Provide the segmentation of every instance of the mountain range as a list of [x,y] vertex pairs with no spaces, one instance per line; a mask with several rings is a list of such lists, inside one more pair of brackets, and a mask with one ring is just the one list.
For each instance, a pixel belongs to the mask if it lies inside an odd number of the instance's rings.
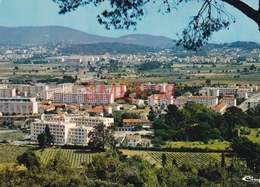
[[139,45],[153,47],[168,47],[173,45],[174,40],[163,36],[157,36],[142,34],[133,34],[122,36],[117,38],[100,36],[91,34],[71,28],[59,26],[41,26],[13,27],[8,27],[0,26],[0,44],[7,45],[21,45],[26,44],[37,45],[41,45],[51,43],[57,44],[55,43],[80,44],[91,44],[96,43],[109,42],[113,43],[115,42],[119,43]]
[[[85,32],[70,28],[61,26],[35,26],[13,27],[8,27],[0,26],[0,45],[42,45],[50,43],[57,44],[57,43],[74,44],[92,44],[111,43],[111,45],[114,43],[130,44],[135,45],[150,47],[155,47],[176,48],[176,41],[170,38],[162,36],[157,36],[145,34],[135,34],[125,35],[117,38],[111,37],[107,37],[91,34]],[[216,44],[210,43],[202,47],[205,50],[215,48],[240,48],[244,49],[249,50],[260,48],[260,44],[255,42],[249,42],[239,41],[237,42],[220,44]]]

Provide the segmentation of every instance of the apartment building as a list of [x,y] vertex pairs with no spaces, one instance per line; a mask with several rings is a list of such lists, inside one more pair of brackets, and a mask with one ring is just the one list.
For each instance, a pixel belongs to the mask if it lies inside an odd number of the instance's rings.
[[30,98],[24,97],[0,97],[0,112],[4,113],[8,113],[13,114],[11,113],[22,114],[37,114],[38,112],[38,104],[35,97]]
[[151,90],[154,91],[160,91],[162,93],[171,93],[169,92],[173,93],[174,91],[174,84],[162,83],[155,83],[157,84],[151,83],[144,83],[137,85],[138,86],[140,90],[145,91]]
[[188,103],[188,98],[183,96],[179,96],[181,97],[177,97],[173,102],[175,105],[179,106],[180,105],[184,105],[187,101]]
[[80,144],[87,145],[89,141],[88,137],[88,133],[94,129],[91,127],[77,126],[75,127],[69,128],[68,136],[67,139],[67,143],[72,144],[77,144],[75,145]]
[[246,102],[248,108],[253,108],[259,105],[260,103],[260,98],[258,97],[256,98],[249,98]]
[[[115,84],[111,85],[107,85],[101,84],[103,85],[97,85],[95,90],[97,94],[98,93],[105,93],[109,94],[113,93],[114,97],[117,98],[123,97],[127,90],[126,85],[122,84],[118,85]],[[86,89],[84,90],[88,90],[90,89]]]
[[8,84],[7,87],[10,88],[14,88],[18,90],[20,92],[27,93],[27,95],[33,97],[41,95],[42,91],[45,90],[49,89],[48,85],[42,84],[29,85],[21,84]]
[[76,123],[78,127],[79,126],[81,125],[87,127],[93,127],[97,125],[102,123],[103,124],[107,127],[112,125],[114,122],[114,118],[98,117],[93,117],[85,115],[84,116],[82,115],[51,115],[43,114],[41,118],[43,120],[53,121],[57,122],[72,123]]
[[50,133],[54,135],[56,145],[57,144],[76,144],[87,145],[88,143],[88,134],[93,128],[81,126],[77,126],[77,124],[75,123],[68,123],[60,121],[53,121],[37,120],[36,122],[32,122],[30,131],[31,135],[31,140],[36,141],[37,141],[37,137],[40,133],[44,132],[46,126],[48,125],[50,130]]
[[251,89],[250,88],[246,88],[237,86],[230,86],[232,87],[220,88],[219,89],[219,94],[223,96],[226,95],[232,95],[236,96],[241,92],[245,92],[249,93]]
[[53,97],[54,93],[72,93],[72,90],[73,84],[69,83],[64,83],[66,84],[60,84],[56,86],[58,87],[54,88],[48,89],[42,91],[41,96],[42,99],[47,100],[53,100]]
[[123,127],[118,127],[117,130],[120,131],[135,131],[135,127],[136,125],[140,125],[144,128],[146,129],[150,129],[152,125],[152,124],[153,123],[148,120],[138,119],[123,119]]
[[148,105],[151,106],[157,105],[161,106],[164,105],[166,106],[170,104],[173,104],[174,98],[173,96],[168,95],[168,96],[164,94],[160,95],[161,94],[154,94],[156,95],[152,95],[148,97]]
[[114,103],[114,95],[112,92],[111,94],[105,93],[97,93],[95,92],[91,94],[92,93],[86,93],[83,89],[82,92],[79,90],[77,90],[76,93],[54,93],[53,96],[53,102],[57,102],[74,103],[82,104],[99,105],[107,105],[113,103]]
[[15,88],[0,88],[0,97],[12,97],[16,96],[16,92]]
[[204,105],[211,106],[216,106],[218,103],[218,97],[216,96],[192,96],[188,98],[188,101],[193,101],[204,104]]
[[220,102],[224,102],[228,104],[230,106],[236,106],[236,98],[232,97],[223,97],[220,101]]
[[203,89],[199,91],[199,94],[202,96],[219,96],[219,88],[205,87]]

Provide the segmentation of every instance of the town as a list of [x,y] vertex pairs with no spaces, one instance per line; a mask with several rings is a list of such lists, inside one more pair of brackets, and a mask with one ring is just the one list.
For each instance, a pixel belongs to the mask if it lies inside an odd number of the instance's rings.
[[[92,48],[104,51],[102,44],[92,44],[90,48],[86,46],[72,46],[64,44],[32,45],[2,45],[0,51],[0,143],[3,165],[19,162],[19,169],[24,166],[30,170],[31,165],[27,165],[27,156],[39,160],[39,165],[49,170],[57,159],[61,162],[65,159],[71,169],[75,168],[88,170],[88,175],[93,172],[90,167],[99,156],[113,159],[112,163],[119,162],[113,155],[120,155],[121,159],[127,157],[127,162],[134,158],[143,159],[149,162],[151,168],[153,163],[157,168],[152,170],[158,172],[158,167],[176,169],[178,173],[191,175],[192,171],[196,169],[195,176],[209,177],[199,172],[206,166],[206,170],[212,169],[211,173],[221,173],[223,168],[230,169],[235,164],[238,168],[233,171],[243,170],[245,166],[252,171],[257,172],[257,162],[260,122],[258,116],[260,96],[259,89],[260,68],[259,61],[259,48],[257,44],[248,42],[237,42],[230,44],[209,46],[198,52],[193,52],[179,48],[154,48],[117,44],[105,44],[115,51],[107,51],[101,55]],[[215,167],[207,167],[212,163],[216,163]],[[120,153],[112,153],[111,150],[118,150]],[[243,182],[242,175],[237,180]],[[246,177],[249,173],[242,172]],[[84,51],[77,51],[82,47]],[[101,170],[107,170],[104,166]]]

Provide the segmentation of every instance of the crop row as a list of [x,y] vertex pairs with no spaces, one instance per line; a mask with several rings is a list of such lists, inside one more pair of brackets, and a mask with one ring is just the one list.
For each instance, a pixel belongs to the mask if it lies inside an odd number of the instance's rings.
[[37,155],[39,156],[41,161],[43,164],[47,164],[56,154],[60,150],[63,157],[69,162],[72,167],[81,167],[83,162],[84,164],[85,162],[89,163],[92,159],[93,153],[88,152],[84,151],[75,150],[69,149],[46,149],[42,151],[37,151]]
[[172,164],[172,161],[175,160],[177,164],[177,165],[181,165],[185,163],[189,163],[189,164],[198,166],[205,165],[211,163],[217,163],[218,161],[217,159],[209,155],[211,154],[207,153],[194,153],[188,152],[190,153],[176,152],[149,152],[149,154],[158,164],[162,164],[162,154],[165,154],[166,156],[166,164]]

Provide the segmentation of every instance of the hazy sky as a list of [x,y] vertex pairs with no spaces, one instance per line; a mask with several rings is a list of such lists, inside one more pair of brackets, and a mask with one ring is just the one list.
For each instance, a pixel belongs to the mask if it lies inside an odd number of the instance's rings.
[[[138,22],[136,31],[132,29],[126,30],[107,30],[102,26],[97,23],[96,16],[108,7],[104,5],[97,8],[92,5],[78,8],[76,11],[61,15],[58,14],[58,5],[51,0],[0,0],[0,26],[7,26],[11,27],[22,26],[42,26],[57,25],[64,26],[87,32],[91,34],[95,34],[103,36],[118,37],[123,35],[135,33],[136,34],[148,34],[166,36],[173,39],[178,39],[176,33],[182,34],[180,33],[187,25],[191,16],[196,14],[199,8],[198,3],[187,3],[175,10],[170,14],[161,15],[163,14],[157,12],[158,6],[151,3],[147,6],[148,14],[143,18],[141,22]],[[219,43],[238,41],[251,41],[260,42],[260,33],[257,24],[235,9],[227,5],[226,9],[236,17],[236,23],[232,24],[231,25],[229,30],[224,30],[214,34],[210,42]],[[257,0],[249,0],[246,2],[255,3],[253,7],[257,7]]]

